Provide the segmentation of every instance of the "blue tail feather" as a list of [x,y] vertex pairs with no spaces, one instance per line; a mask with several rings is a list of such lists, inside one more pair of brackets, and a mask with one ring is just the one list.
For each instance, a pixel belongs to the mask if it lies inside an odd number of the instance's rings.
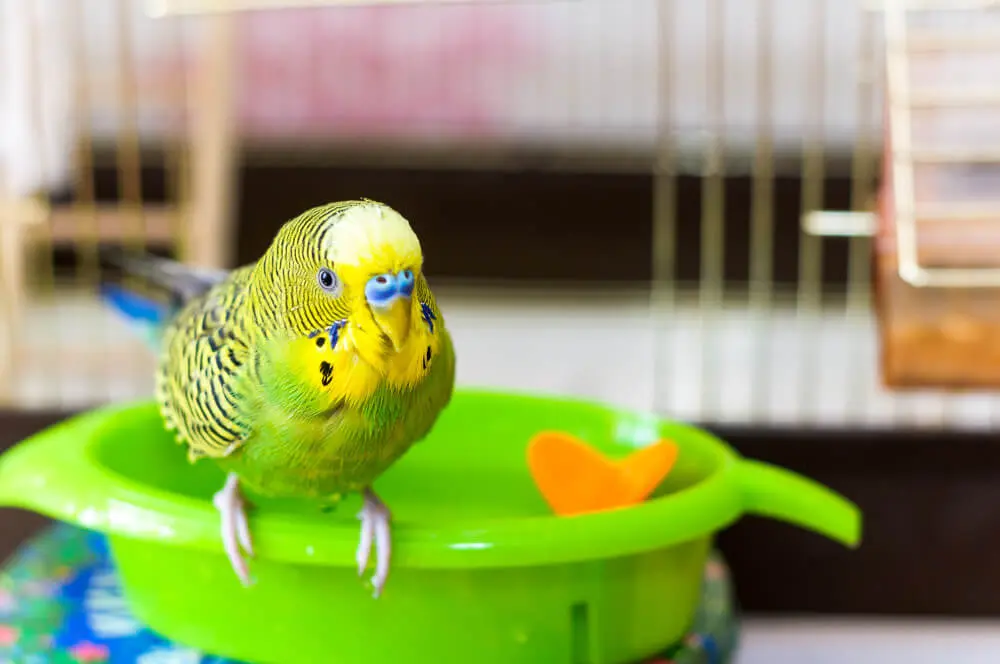
[[105,264],[141,280],[164,295],[166,301],[159,301],[155,298],[132,291],[118,284],[106,282],[100,286],[101,298],[125,320],[150,347],[158,349],[162,340],[162,335],[170,321],[188,301],[205,293],[227,276],[228,272],[223,270],[208,270],[186,266],[171,260],[150,255],[132,256],[119,249],[105,249],[101,253]]
[[160,347],[162,334],[170,312],[169,307],[153,300],[135,293],[113,284],[102,284],[101,289],[102,298],[115,310],[119,312],[140,339],[152,350],[158,351]]
[[104,299],[127,318],[134,321],[152,325],[160,325],[165,322],[168,314],[168,307],[150,298],[144,297],[114,284],[102,284],[101,289],[101,294]]

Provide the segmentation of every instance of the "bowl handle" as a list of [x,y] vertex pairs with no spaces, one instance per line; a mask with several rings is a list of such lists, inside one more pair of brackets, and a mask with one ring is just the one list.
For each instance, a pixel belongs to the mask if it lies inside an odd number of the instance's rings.
[[781,520],[817,532],[852,548],[856,548],[861,543],[861,513],[857,506],[842,496],[819,483],[784,468],[753,460],[740,460],[737,469],[744,509],[749,513]]

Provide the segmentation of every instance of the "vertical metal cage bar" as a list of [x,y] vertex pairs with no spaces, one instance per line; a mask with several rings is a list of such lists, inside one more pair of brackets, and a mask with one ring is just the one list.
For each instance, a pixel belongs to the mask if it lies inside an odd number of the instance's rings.
[[[21,337],[21,320],[24,302],[23,293],[25,272],[24,268],[23,235],[24,229],[19,212],[19,208],[8,173],[0,168],[0,284],[3,288],[0,298],[0,312],[2,319],[0,357],[0,398],[4,404],[13,402],[15,386],[22,361],[18,351]],[[21,81],[11,75],[19,67],[28,69],[25,44],[28,36],[17,30],[12,17],[13,4],[0,5],[0,15],[8,24],[0,23],[3,35],[0,45],[1,66],[0,82],[6,94],[13,94],[12,88]]]
[[[823,202],[825,170],[824,158],[825,120],[825,24],[826,0],[812,0],[811,9],[810,33],[814,38],[809,80],[807,84],[807,116],[803,129],[801,212],[803,217],[811,211],[821,209]],[[803,413],[817,405],[818,401],[820,365],[814,343],[821,342],[817,334],[822,328],[818,323],[822,305],[822,285],[823,243],[822,237],[800,231],[799,261],[796,308],[800,344],[798,392]]]
[[[13,388],[17,370],[17,359],[18,327],[16,323],[15,304],[11,297],[1,297],[0,302],[0,404],[6,405],[12,402]],[[14,224],[11,218],[5,216],[0,219],[0,245],[12,242],[15,236],[12,230]],[[3,263],[0,259],[0,282],[3,286],[3,292],[8,293],[13,291],[12,280],[10,274],[17,266]],[[4,183],[0,182],[0,192],[2,192]],[[6,204],[0,201],[0,206]]]
[[907,32],[905,12],[905,3],[900,0],[884,0],[884,24],[887,47],[886,73],[888,94],[886,100],[889,113],[889,130],[894,154],[886,157],[892,159],[891,180],[887,185],[893,187],[894,211],[897,218],[892,222],[896,230],[897,252],[900,265],[913,265],[917,263],[915,232],[915,226],[912,222],[915,213],[914,204],[913,167],[908,157],[911,153],[911,138],[909,104],[910,79],[908,57],[906,46]]
[[[857,125],[852,153],[851,174],[851,210],[862,211],[871,207],[875,168],[877,157],[870,138],[874,128],[875,53],[873,29],[874,18],[863,7],[859,12],[859,24],[860,30],[858,56],[861,75],[858,82]],[[856,314],[867,313],[871,303],[871,237],[853,236],[849,241],[847,297],[847,310]]]
[[[190,131],[190,114],[185,111],[189,108],[188,87],[182,83],[175,92],[179,95],[178,107],[173,110],[177,123],[173,129],[178,133],[174,136],[168,136],[165,142],[164,167],[165,171],[165,193],[168,208],[176,212],[169,216],[170,224],[169,232],[173,241],[176,255],[185,256],[187,252],[185,226],[189,213],[190,177],[190,154],[184,138]],[[164,30],[170,30],[172,37],[172,47],[180,62],[186,62],[185,54],[184,33],[187,19],[181,18],[163,19]]]
[[237,16],[224,13],[199,17],[204,37],[200,40],[199,67],[189,73],[187,100],[190,122],[190,205],[186,206],[186,221],[183,259],[193,265],[218,268],[231,266],[233,251],[233,229],[232,210],[235,182],[235,159],[239,142],[232,116],[236,101],[235,60]]
[[[54,246],[51,228],[51,215],[30,225],[28,241],[22,245],[21,251],[28,250],[35,261],[34,268],[30,272],[34,277],[34,292],[37,305],[41,304],[45,313],[53,316],[53,320],[46,326],[54,338],[39,344],[35,337],[25,338],[29,342],[14,352],[27,352],[31,363],[36,371],[50,378],[55,383],[47,388],[50,393],[57,395],[61,404],[63,398],[64,374],[55,369],[65,362],[64,328],[60,319],[60,308],[55,296],[55,283]],[[37,151],[34,157],[41,173],[47,174],[47,168],[45,143],[53,138],[46,133],[42,114],[42,88],[45,80],[42,64],[43,35],[39,27],[44,19],[42,14],[46,9],[38,3],[31,3],[34,14],[28,36],[30,81],[34,81],[29,98],[31,125],[30,133],[36,138]],[[14,223],[25,223],[22,218]]]
[[770,354],[769,316],[773,300],[774,205],[774,159],[772,103],[773,89],[772,54],[772,0],[757,0],[757,117],[756,138],[752,168],[750,255],[750,278],[749,301],[753,327],[751,333],[753,352],[751,360],[751,378],[753,382],[751,393],[751,420],[764,419],[769,410],[770,386],[769,379],[771,359]]
[[654,162],[654,175],[652,237],[652,276],[651,299],[653,330],[653,367],[652,396],[654,409],[667,406],[670,393],[666,386],[666,377],[670,376],[673,334],[669,340],[663,337],[668,328],[667,322],[676,302],[676,184],[673,101],[674,82],[673,59],[675,12],[675,0],[658,0],[656,5],[657,17],[657,150]]
[[[42,72],[41,59],[42,37],[39,30],[39,25],[42,21],[40,4],[33,3],[34,16],[31,22],[28,38],[30,79],[35,82],[31,87],[30,102],[31,134],[35,136],[39,147],[35,156],[42,173],[46,171],[45,155],[46,151],[42,146],[50,137],[45,135],[42,113]],[[34,271],[38,291],[49,297],[54,289],[53,243],[49,223],[31,224],[32,247],[38,260],[38,269]]]
[[[858,23],[860,30],[857,53],[859,70],[856,134],[852,152],[851,175],[851,210],[860,211],[870,208],[877,157],[871,141],[875,116],[874,93],[876,82],[876,70],[874,36],[874,16],[861,6],[858,10]],[[872,299],[871,253],[873,244],[870,237],[854,236],[849,238],[845,313],[849,332],[856,322],[869,316]],[[853,359],[858,355],[851,352],[851,358],[845,358],[843,365],[846,375],[845,407],[847,413],[862,413],[867,411],[867,385],[870,378],[870,367],[861,366]]]
[[701,207],[701,263],[699,313],[701,324],[701,407],[706,418],[716,415],[717,397],[716,380],[719,374],[717,370],[718,316],[724,305],[725,186],[724,177],[725,124],[724,105],[724,79],[723,0],[708,0],[706,4],[707,17],[706,30],[706,119],[708,124],[702,172]]
[[17,273],[20,269],[17,253],[17,244],[19,240],[17,221],[13,212],[8,210],[8,184],[0,172],[0,251],[0,290],[4,295],[0,300],[0,404],[6,405],[12,402],[14,384],[17,372],[17,348],[19,337],[19,326],[17,322],[16,303]]
[[98,260],[99,229],[96,206],[96,197],[93,168],[93,144],[90,125],[91,113],[91,98],[84,14],[82,6],[83,0],[72,0],[69,16],[73,27],[73,75],[74,85],[73,118],[78,127],[74,168],[75,173],[73,215],[81,231],[76,248],[78,284],[95,291],[100,278]]
[[120,113],[118,117],[117,154],[117,169],[119,192],[119,209],[123,220],[121,232],[127,246],[140,253],[145,249],[145,230],[141,176],[141,150],[138,123],[139,105],[135,56],[133,50],[131,25],[133,3],[123,0],[118,3],[116,28],[118,47],[118,97]]
[[[908,102],[909,94],[909,66],[906,48],[906,24],[904,4],[894,0],[883,0],[882,10],[885,42],[885,62],[887,122],[893,153],[902,150],[906,154],[910,154],[910,120]],[[915,256],[906,257],[913,247],[908,240],[907,233],[916,232],[912,225],[898,223],[901,217],[913,218],[913,176],[911,164],[891,153],[883,156],[891,161],[890,178],[883,186],[892,187],[894,219],[890,220],[895,230],[896,252],[899,264],[915,262]],[[891,401],[890,415],[895,422],[901,419],[903,400],[898,398]]]
[[[94,144],[92,122],[93,107],[91,69],[88,65],[89,52],[87,40],[84,0],[71,0],[68,14],[74,34],[72,47],[74,91],[72,113],[73,121],[77,124],[76,141],[72,169],[74,174],[73,189],[74,198],[71,207],[71,217],[79,231],[71,235],[75,240],[76,266],[76,286],[96,297],[101,276],[98,253],[101,233],[98,214],[94,168]],[[116,366],[110,359],[112,349],[106,341],[109,332],[106,318],[85,339],[93,348],[94,357],[106,377],[108,371],[107,367]],[[107,390],[106,383],[100,387]]]

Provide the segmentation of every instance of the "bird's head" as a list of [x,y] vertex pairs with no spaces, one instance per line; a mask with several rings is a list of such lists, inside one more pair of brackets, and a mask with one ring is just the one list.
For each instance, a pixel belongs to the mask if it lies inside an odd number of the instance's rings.
[[[387,350],[402,350],[419,318],[419,306],[414,295],[421,282],[422,255],[420,243],[407,220],[392,208],[374,201],[361,200],[335,203],[311,209],[284,225],[254,271],[261,290],[274,289],[276,313],[286,328],[303,335],[319,334],[341,321],[346,321],[352,334],[377,338]],[[257,298],[257,304],[267,306],[268,293],[262,292]]]

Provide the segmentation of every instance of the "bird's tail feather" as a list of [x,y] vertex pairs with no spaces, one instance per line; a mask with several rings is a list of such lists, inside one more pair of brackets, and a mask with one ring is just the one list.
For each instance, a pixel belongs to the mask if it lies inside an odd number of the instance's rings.
[[183,303],[204,293],[227,276],[228,270],[215,270],[193,267],[177,261],[147,253],[137,255],[129,253],[119,248],[108,248],[101,251],[102,260],[105,264],[118,268],[126,274],[140,277],[154,287],[167,293],[171,298]]
[[129,319],[154,324],[162,324],[168,316],[168,306],[153,299],[128,290],[117,284],[106,283],[101,285],[101,297],[115,309]]
[[116,284],[107,283],[101,285],[101,298],[121,315],[135,332],[151,349],[155,350],[159,349],[163,330],[172,313],[170,306],[154,299],[128,290]]
[[153,345],[157,346],[164,326],[189,300],[202,294],[229,274],[223,270],[208,270],[190,267],[179,262],[150,254],[131,254],[119,248],[102,248],[101,261],[104,265],[116,268],[128,276],[135,277],[153,292],[163,294],[162,299],[116,283],[106,282],[101,285],[101,295],[104,300],[135,327],[141,336]]

